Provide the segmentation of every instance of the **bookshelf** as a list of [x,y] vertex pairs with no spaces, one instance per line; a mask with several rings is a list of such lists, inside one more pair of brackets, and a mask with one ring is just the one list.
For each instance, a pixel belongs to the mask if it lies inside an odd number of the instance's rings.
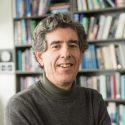
[[[40,20],[44,18],[48,15],[52,13],[61,12],[69,13],[74,20],[78,21],[84,25],[87,33],[88,41],[90,48],[83,56],[83,60],[81,64],[81,67],[77,76],[77,80],[79,85],[88,87],[96,89],[101,93],[105,100],[107,104],[112,105],[117,111],[112,113],[121,117],[119,112],[121,109],[121,107],[124,108],[125,102],[125,87],[123,83],[125,83],[125,55],[124,57],[125,50],[124,46],[125,42],[125,1],[122,3],[118,3],[118,0],[73,0],[52,0],[48,2],[50,3],[46,3],[47,8],[41,15],[38,9],[34,14],[29,6],[30,14],[26,10],[24,11],[18,10],[18,14],[16,9],[14,9],[15,15],[13,19],[14,27],[14,33],[15,55],[15,65],[16,73],[15,71],[16,79],[16,91],[18,92],[25,88],[33,82],[38,79],[42,73],[38,65],[34,59],[31,48],[31,40],[32,32],[35,27]],[[104,22],[103,26],[101,36],[98,36],[101,25],[99,23]],[[122,22],[122,27],[118,25],[120,25],[118,22]],[[28,6],[27,3],[24,2],[23,5]],[[115,121],[111,121],[115,124],[119,121]],[[117,31],[119,26],[121,30]],[[121,34],[119,36],[113,34]],[[80,5],[83,5],[84,1],[84,7]],[[13,6],[16,6],[15,2]],[[120,31],[121,31],[122,29],[122,36]],[[23,86],[22,83],[26,83]],[[120,121],[118,124],[123,121],[118,120]],[[119,16],[122,14],[124,16]],[[112,114],[110,110],[108,111]],[[14,0],[17,1],[21,0]],[[98,3],[93,2],[95,1]],[[97,2],[101,1],[100,3]],[[107,24],[104,23],[107,22]],[[114,27],[114,29],[111,28]],[[102,55],[99,54],[102,53]],[[32,2],[31,5],[32,7]],[[110,33],[110,38],[109,36]],[[90,83],[95,83],[93,84]]]
[[[123,35],[125,31],[125,16],[124,18],[125,12],[125,1],[121,4],[115,3],[116,1],[110,0],[110,2],[114,2],[112,6],[105,6],[108,4],[105,4],[100,7],[94,8],[96,4],[90,3],[94,5],[89,8],[87,5],[88,8],[84,7],[82,8],[78,6],[82,6],[78,2],[77,5],[74,9],[73,12],[75,20],[78,21],[84,25],[88,36],[87,35],[88,39],[89,46],[93,46],[95,48],[94,51],[90,49],[85,53],[83,57],[84,59],[81,68],[77,77],[80,86],[85,86],[91,88],[96,89],[101,93],[107,104],[107,108],[111,118],[112,122],[112,124],[125,124],[125,121],[123,117],[122,117],[125,113],[125,89],[124,82],[125,67],[124,58],[123,54],[125,50],[124,46],[125,42],[125,36]],[[101,35],[99,35],[99,33],[99,31],[103,26]],[[88,0],[87,2],[88,5],[90,1],[92,2],[91,0]],[[93,58],[93,53],[97,56]],[[102,54],[100,56],[100,53],[104,53]],[[107,1],[103,1],[104,3]]]

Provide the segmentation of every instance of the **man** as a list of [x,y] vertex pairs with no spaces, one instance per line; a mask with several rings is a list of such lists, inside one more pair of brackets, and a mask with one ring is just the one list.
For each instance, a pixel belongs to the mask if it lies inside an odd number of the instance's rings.
[[8,104],[6,112],[6,125],[112,125],[106,108],[105,102],[103,100],[101,95],[96,91],[91,89],[78,87],[75,83],[76,76],[78,72],[80,63],[82,59],[82,55],[87,47],[86,36],[83,26],[77,22],[73,22],[71,18],[66,14],[55,14],[50,16],[49,16],[41,21],[36,28],[33,35],[32,45],[34,52],[35,57],[38,62],[44,71],[42,79],[30,87],[26,90],[16,94],[16,95],[11,98]]

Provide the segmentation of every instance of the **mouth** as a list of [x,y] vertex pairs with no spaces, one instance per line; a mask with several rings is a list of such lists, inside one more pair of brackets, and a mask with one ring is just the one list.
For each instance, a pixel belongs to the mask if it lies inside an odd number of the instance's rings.
[[71,63],[64,63],[57,65],[62,68],[69,68],[73,66],[73,64]]

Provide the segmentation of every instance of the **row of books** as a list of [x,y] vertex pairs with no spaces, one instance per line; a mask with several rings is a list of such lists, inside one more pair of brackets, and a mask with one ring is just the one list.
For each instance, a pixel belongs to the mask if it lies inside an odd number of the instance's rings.
[[68,3],[63,3],[65,2],[61,3],[55,3],[50,5],[49,10],[50,13],[66,13],[70,11],[70,4]]
[[31,45],[31,41],[32,33],[36,26],[38,22],[37,20],[27,20],[21,19],[23,20],[18,20],[14,22],[14,40],[15,38],[14,42],[15,40],[15,45]]
[[13,2],[13,6],[14,10],[13,8],[14,17],[23,17],[27,16],[25,17],[38,16],[42,16],[46,14],[47,13],[54,13],[61,12],[65,12],[69,11],[69,6],[70,8],[69,4],[63,3],[65,2],[60,3],[56,2],[58,3],[54,3],[53,0],[14,0]]
[[125,69],[125,55],[124,57],[125,49],[125,45],[124,41],[119,43],[114,44],[112,43],[104,45],[97,46],[94,44],[90,44],[87,50],[83,53],[83,57],[82,62],[80,68],[80,69],[93,70],[98,69],[102,70],[111,69]]
[[109,7],[124,7],[125,5],[125,0],[77,0],[76,3],[76,10],[81,11],[93,10],[102,9]]
[[85,28],[85,32],[86,30],[88,40],[99,40],[114,39],[118,39],[125,38],[125,13],[119,13],[121,14],[116,13],[115,14],[109,15],[104,15],[92,16],[88,18],[89,17],[86,17],[82,14],[75,14],[74,17],[75,20],[80,22]]
[[85,76],[81,75],[78,79],[78,83],[80,86],[94,89],[101,93],[104,99],[125,99],[125,74],[121,74],[117,72],[116,73],[108,74],[103,75],[103,74],[95,76]]
[[112,125],[125,125],[125,105],[122,104],[116,105],[117,104],[113,102],[109,102],[107,108],[109,115],[111,119]]
[[35,76],[31,77],[33,76],[22,77],[21,75],[20,80],[20,90],[23,90],[27,88],[36,82],[40,79],[40,76]]
[[50,4],[50,0],[14,0],[13,3],[13,12],[15,17],[21,17],[28,16],[26,17],[35,16],[39,15],[40,16],[45,14],[48,10],[49,4]]
[[40,71],[41,71],[41,70],[38,63],[35,59],[33,52],[31,48],[27,49],[23,51],[19,49],[18,51],[17,49],[17,59],[16,64],[17,62],[16,66],[16,70],[25,72],[26,71],[38,71],[36,72]]
[[[76,14],[75,13],[74,18],[76,21],[80,21],[85,28],[85,30],[88,36],[88,40],[97,40],[104,39],[102,40],[115,38],[117,39],[121,38],[125,38],[125,13],[122,13],[118,15],[117,14],[111,15],[105,16],[107,15],[102,15],[97,17],[93,17],[93,16],[89,18],[85,17],[81,14]],[[15,44],[18,45],[24,45],[31,44],[32,31],[33,31],[36,26],[38,22],[38,20],[27,20],[21,19],[23,20],[18,20],[14,22]]]
[[94,69],[92,70],[97,69],[98,69],[97,59],[96,52],[96,46],[94,44],[90,44],[87,50],[83,53],[83,57],[82,62],[80,66],[80,69],[92,69],[90,70]]

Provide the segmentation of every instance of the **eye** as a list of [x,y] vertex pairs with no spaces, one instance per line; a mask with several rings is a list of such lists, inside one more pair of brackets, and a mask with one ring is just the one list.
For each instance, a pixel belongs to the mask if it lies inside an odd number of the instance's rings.
[[59,49],[60,47],[60,45],[52,45],[52,49]]
[[72,43],[68,45],[70,46],[68,47],[75,48],[79,48],[79,45],[76,43]]

